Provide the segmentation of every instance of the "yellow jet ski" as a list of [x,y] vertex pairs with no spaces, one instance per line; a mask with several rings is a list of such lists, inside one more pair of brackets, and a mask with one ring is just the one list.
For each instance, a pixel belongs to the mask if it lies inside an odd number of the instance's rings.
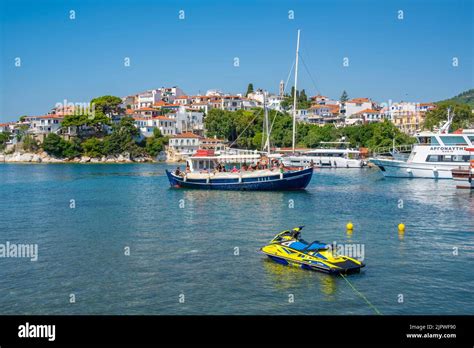
[[260,250],[274,261],[286,265],[290,265],[300,267],[303,269],[313,270],[333,274],[345,274],[358,273],[362,267],[366,267],[364,263],[355,259],[345,256],[340,256],[334,255],[327,244],[316,241],[308,243],[301,238],[301,229],[305,226],[300,226],[291,230],[286,230],[278,234],[272,239],[268,245],[265,246]]

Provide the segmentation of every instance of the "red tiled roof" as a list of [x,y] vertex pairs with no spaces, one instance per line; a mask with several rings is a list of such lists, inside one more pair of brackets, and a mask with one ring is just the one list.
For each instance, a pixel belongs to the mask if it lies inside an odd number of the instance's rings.
[[184,133],[178,134],[172,137],[173,138],[201,138],[200,136],[190,132],[186,132]]
[[146,111],[154,111],[158,112],[156,111],[159,111],[153,108],[147,107],[142,107],[144,108],[136,109],[135,112]]
[[359,112],[355,113],[358,114],[362,114],[369,113],[373,114],[377,113],[377,114],[381,112],[378,110],[370,109],[366,109],[364,110],[363,110]]
[[367,98],[356,98],[352,99],[346,102],[347,103],[360,103],[369,102],[371,101]]

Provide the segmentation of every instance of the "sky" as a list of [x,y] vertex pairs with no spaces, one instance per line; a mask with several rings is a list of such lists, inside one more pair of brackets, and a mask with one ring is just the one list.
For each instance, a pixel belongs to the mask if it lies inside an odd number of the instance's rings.
[[[78,1],[40,0],[0,0],[0,122],[16,120],[20,115],[43,115],[59,102],[83,103],[102,95],[123,96],[162,86],[180,86],[188,95],[203,94],[210,88],[232,93],[245,93],[248,83],[253,83],[254,87],[277,92],[280,80],[286,81],[295,57],[297,29],[301,29],[301,45],[298,89],[305,88],[307,95],[322,94],[338,100],[344,89],[352,97],[368,97],[378,102],[401,101],[427,102],[449,98],[474,86],[473,65],[474,41],[473,0],[267,0],[239,1],[181,0],[82,0]],[[127,56],[131,65],[124,66]]]

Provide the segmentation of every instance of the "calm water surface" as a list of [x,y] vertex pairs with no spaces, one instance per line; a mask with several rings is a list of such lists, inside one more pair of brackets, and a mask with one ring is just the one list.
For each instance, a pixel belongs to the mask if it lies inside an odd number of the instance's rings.
[[[34,263],[28,259],[0,258],[0,314],[374,314],[373,310],[342,278],[283,266],[271,262],[257,250],[279,231],[302,224],[307,225],[302,236],[307,240],[343,243],[363,243],[367,267],[361,274],[348,276],[349,281],[383,314],[474,314],[474,196],[472,192],[456,190],[450,181],[383,179],[377,169],[318,170],[306,192],[226,192],[170,189],[164,170],[171,167],[162,164],[118,165],[20,165],[0,164],[0,243],[38,243],[39,259]],[[401,221],[407,225],[404,237],[398,235],[397,226]],[[355,227],[352,234],[347,234],[345,224],[351,220]],[[69,303],[70,294],[76,294],[76,304]],[[130,256],[124,256],[124,247],[130,247]],[[184,294],[185,303],[179,303],[179,294]],[[75,200],[75,209],[70,208],[70,200]],[[289,302],[289,294],[294,295],[294,303]],[[397,302],[401,293],[404,303]],[[239,256],[233,255],[238,246]]]

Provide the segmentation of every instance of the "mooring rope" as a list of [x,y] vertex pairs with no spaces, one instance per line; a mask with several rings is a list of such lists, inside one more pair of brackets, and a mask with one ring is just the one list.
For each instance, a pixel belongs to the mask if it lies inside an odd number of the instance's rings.
[[365,300],[365,301],[378,315],[382,315],[382,314],[367,298],[351,284],[347,278],[341,273],[340,272],[341,277],[345,280],[354,291]]

